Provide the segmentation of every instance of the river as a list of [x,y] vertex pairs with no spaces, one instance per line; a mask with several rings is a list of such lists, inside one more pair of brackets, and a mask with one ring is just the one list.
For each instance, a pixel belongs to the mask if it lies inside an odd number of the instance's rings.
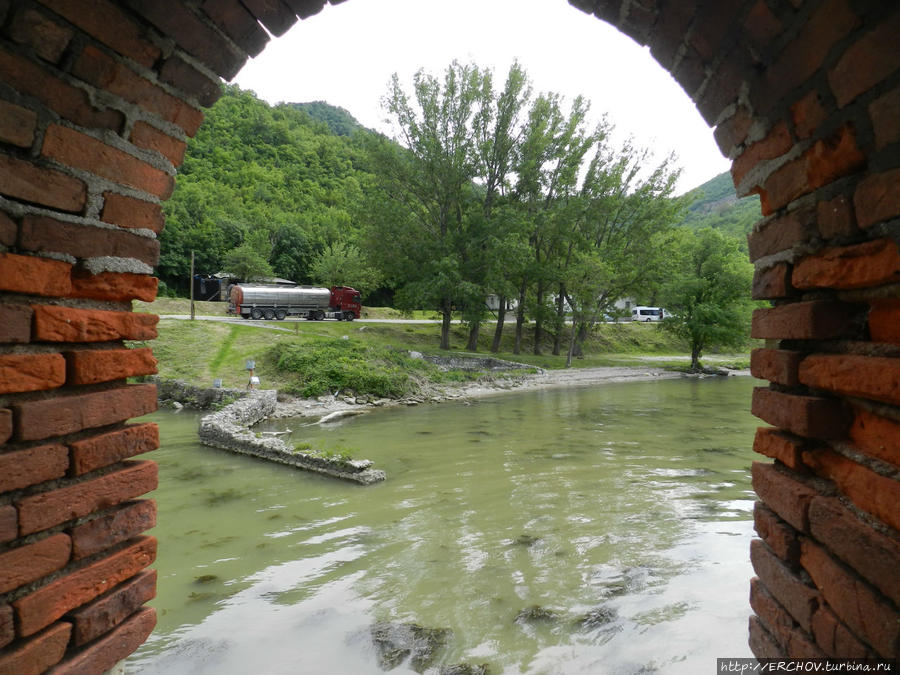
[[[372,459],[389,475],[386,482],[364,488],[201,446],[196,442],[197,414],[162,412],[144,418],[159,422],[163,446],[151,455],[160,465],[159,524],[151,533],[159,539],[157,627],[151,639],[128,661],[129,672],[166,674],[381,674],[370,628],[377,622],[410,623],[453,631],[428,673],[453,664],[489,664],[491,675],[597,673],[713,673],[716,657],[748,657],[747,628],[753,495],[749,477],[755,421],[748,411],[753,379],[740,378],[652,381],[504,394],[472,401],[377,411],[323,428],[288,419],[292,440]],[[390,672],[412,673],[408,661]]]

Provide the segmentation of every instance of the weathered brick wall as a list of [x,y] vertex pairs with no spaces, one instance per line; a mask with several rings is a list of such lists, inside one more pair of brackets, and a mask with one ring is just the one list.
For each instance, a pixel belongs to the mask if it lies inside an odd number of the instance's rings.
[[[217,100],[219,77],[230,78],[275,35],[323,8],[325,0],[118,0],[0,0],[0,673],[101,672],[132,652],[152,630],[156,616],[143,605],[155,593],[155,540],[142,534],[156,521],[153,501],[138,499],[156,486],[155,464],[132,458],[157,447],[156,427],[126,421],[156,408],[153,385],[127,385],[125,378],[155,371],[149,351],[126,348],[124,341],[153,338],[156,318],[130,312],[130,300],[155,297],[154,266],[163,222],[160,204],[170,195],[187,140],[202,122],[201,108]],[[753,411],[775,427],[760,430],[754,448],[775,461],[754,465],[754,484],[760,496],[751,556],[758,576],[751,584],[750,644],[759,656],[898,654],[898,489],[900,433],[900,260],[898,256],[900,53],[891,42],[900,24],[896,3],[859,0],[720,0],[700,3],[671,0],[570,0],[649,46],[654,57],[683,85],[729,158],[738,190],[761,194],[764,213],[749,242],[757,269],[753,295],[774,305],[755,314],[753,330],[768,346],[753,355],[753,372],[772,383],[754,394]]]

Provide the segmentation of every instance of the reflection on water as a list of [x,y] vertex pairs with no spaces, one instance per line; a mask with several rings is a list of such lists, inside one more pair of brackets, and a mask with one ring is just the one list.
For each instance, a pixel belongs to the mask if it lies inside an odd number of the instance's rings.
[[[455,663],[490,664],[492,674],[707,672],[721,656],[749,656],[746,639],[752,497],[749,476],[754,421],[747,411],[752,382],[748,377],[724,380],[673,380],[511,394],[464,403],[378,411],[323,428],[287,421],[294,442],[309,441],[318,447],[349,448],[387,471],[387,482],[363,488],[197,445],[197,416],[157,412],[164,446],[153,454],[160,465],[159,524],[153,532],[159,539],[158,628],[129,663],[129,670],[146,673],[381,673],[369,630],[376,621],[409,622],[453,631],[430,672]],[[412,673],[405,663],[391,672]]]

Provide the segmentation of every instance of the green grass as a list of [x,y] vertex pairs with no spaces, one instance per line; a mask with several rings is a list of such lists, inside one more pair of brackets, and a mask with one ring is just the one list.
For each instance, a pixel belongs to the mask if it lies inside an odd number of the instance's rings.
[[[400,324],[323,321],[307,322],[226,323],[164,319],[158,325],[159,338],[150,343],[159,362],[160,377],[185,380],[199,386],[210,386],[215,379],[222,379],[224,387],[243,388],[247,385],[246,361],[253,358],[262,386],[310,396],[338,390],[377,396],[397,396],[414,392],[423,381],[439,384],[469,380],[479,375],[461,371],[442,371],[422,360],[409,359],[407,352],[413,350],[428,354],[449,355],[438,349],[440,327],[436,324]],[[626,323],[598,325],[585,343],[585,356],[573,360],[573,367],[650,366],[683,369],[688,347],[654,324]],[[543,355],[533,355],[533,325],[527,325],[523,353],[513,354],[514,324],[506,324],[499,354],[488,352],[495,325],[486,323],[482,328],[477,356],[493,356],[546,369],[565,368],[566,335],[562,342],[562,354],[554,357],[550,337],[542,343]],[[704,354],[703,365],[747,367],[748,353],[730,355]],[[451,328],[451,355],[466,355],[467,328],[456,323]],[[141,309],[160,314],[185,314],[171,305],[172,298],[164,298]]]

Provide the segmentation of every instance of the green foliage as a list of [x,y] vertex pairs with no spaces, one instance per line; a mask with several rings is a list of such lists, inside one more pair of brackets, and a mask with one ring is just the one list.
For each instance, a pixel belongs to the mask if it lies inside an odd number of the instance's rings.
[[398,398],[411,391],[413,387],[408,374],[412,372],[427,370],[428,364],[420,360],[411,359],[405,351],[371,345],[349,340],[336,339],[302,344],[284,344],[276,346],[273,353],[277,368],[292,373],[296,379],[286,390],[291,393],[309,397],[342,391],[383,397]]
[[244,244],[232,250],[225,254],[223,263],[227,271],[244,281],[257,281],[273,276],[273,269],[262,255],[250,245]]
[[315,282],[320,283],[326,286],[345,285],[352,287],[364,294],[377,288],[381,279],[380,273],[369,265],[367,259],[355,245],[344,242],[336,242],[328,246],[317,256],[313,260],[310,267],[310,272]]
[[273,107],[235,86],[225,86],[222,98],[207,112],[206,120],[189,144],[172,198],[165,205],[167,225],[160,238],[159,276],[169,287],[187,291],[190,251],[195,250],[197,273],[214,273],[233,265],[252,272],[262,269],[244,250],[239,259],[226,262],[226,255],[246,245],[272,269],[262,276],[274,275],[305,283],[311,282],[309,260],[335,242],[356,243],[359,234],[352,214],[361,208],[362,185],[369,181],[366,156],[356,139],[334,134],[325,123],[316,120],[306,112],[286,103]]
[[672,278],[663,290],[661,295],[664,306],[671,315],[662,321],[663,328],[685,339],[691,344],[692,369],[700,369],[700,357],[705,349],[712,347],[739,347],[745,344],[749,334],[751,302],[750,297],[753,269],[735,240],[727,237],[717,230],[704,229],[694,233],[683,228],[677,248],[673,247],[674,266]]
[[341,136],[351,136],[357,131],[363,128],[355,118],[346,110],[323,101],[313,101],[315,102],[297,103],[290,104],[295,108],[305,112],[313,119],[326,124],[332,133]]
[[691,202],[681,224],[695,230],[706,228],[716,229],[740,241],[742,248],[746,250],[746,236],[751,230],[756,221],[760,219],[760,204],[758,194],[738,199],[730,173],[724,172],[689,192],[686,197]]

